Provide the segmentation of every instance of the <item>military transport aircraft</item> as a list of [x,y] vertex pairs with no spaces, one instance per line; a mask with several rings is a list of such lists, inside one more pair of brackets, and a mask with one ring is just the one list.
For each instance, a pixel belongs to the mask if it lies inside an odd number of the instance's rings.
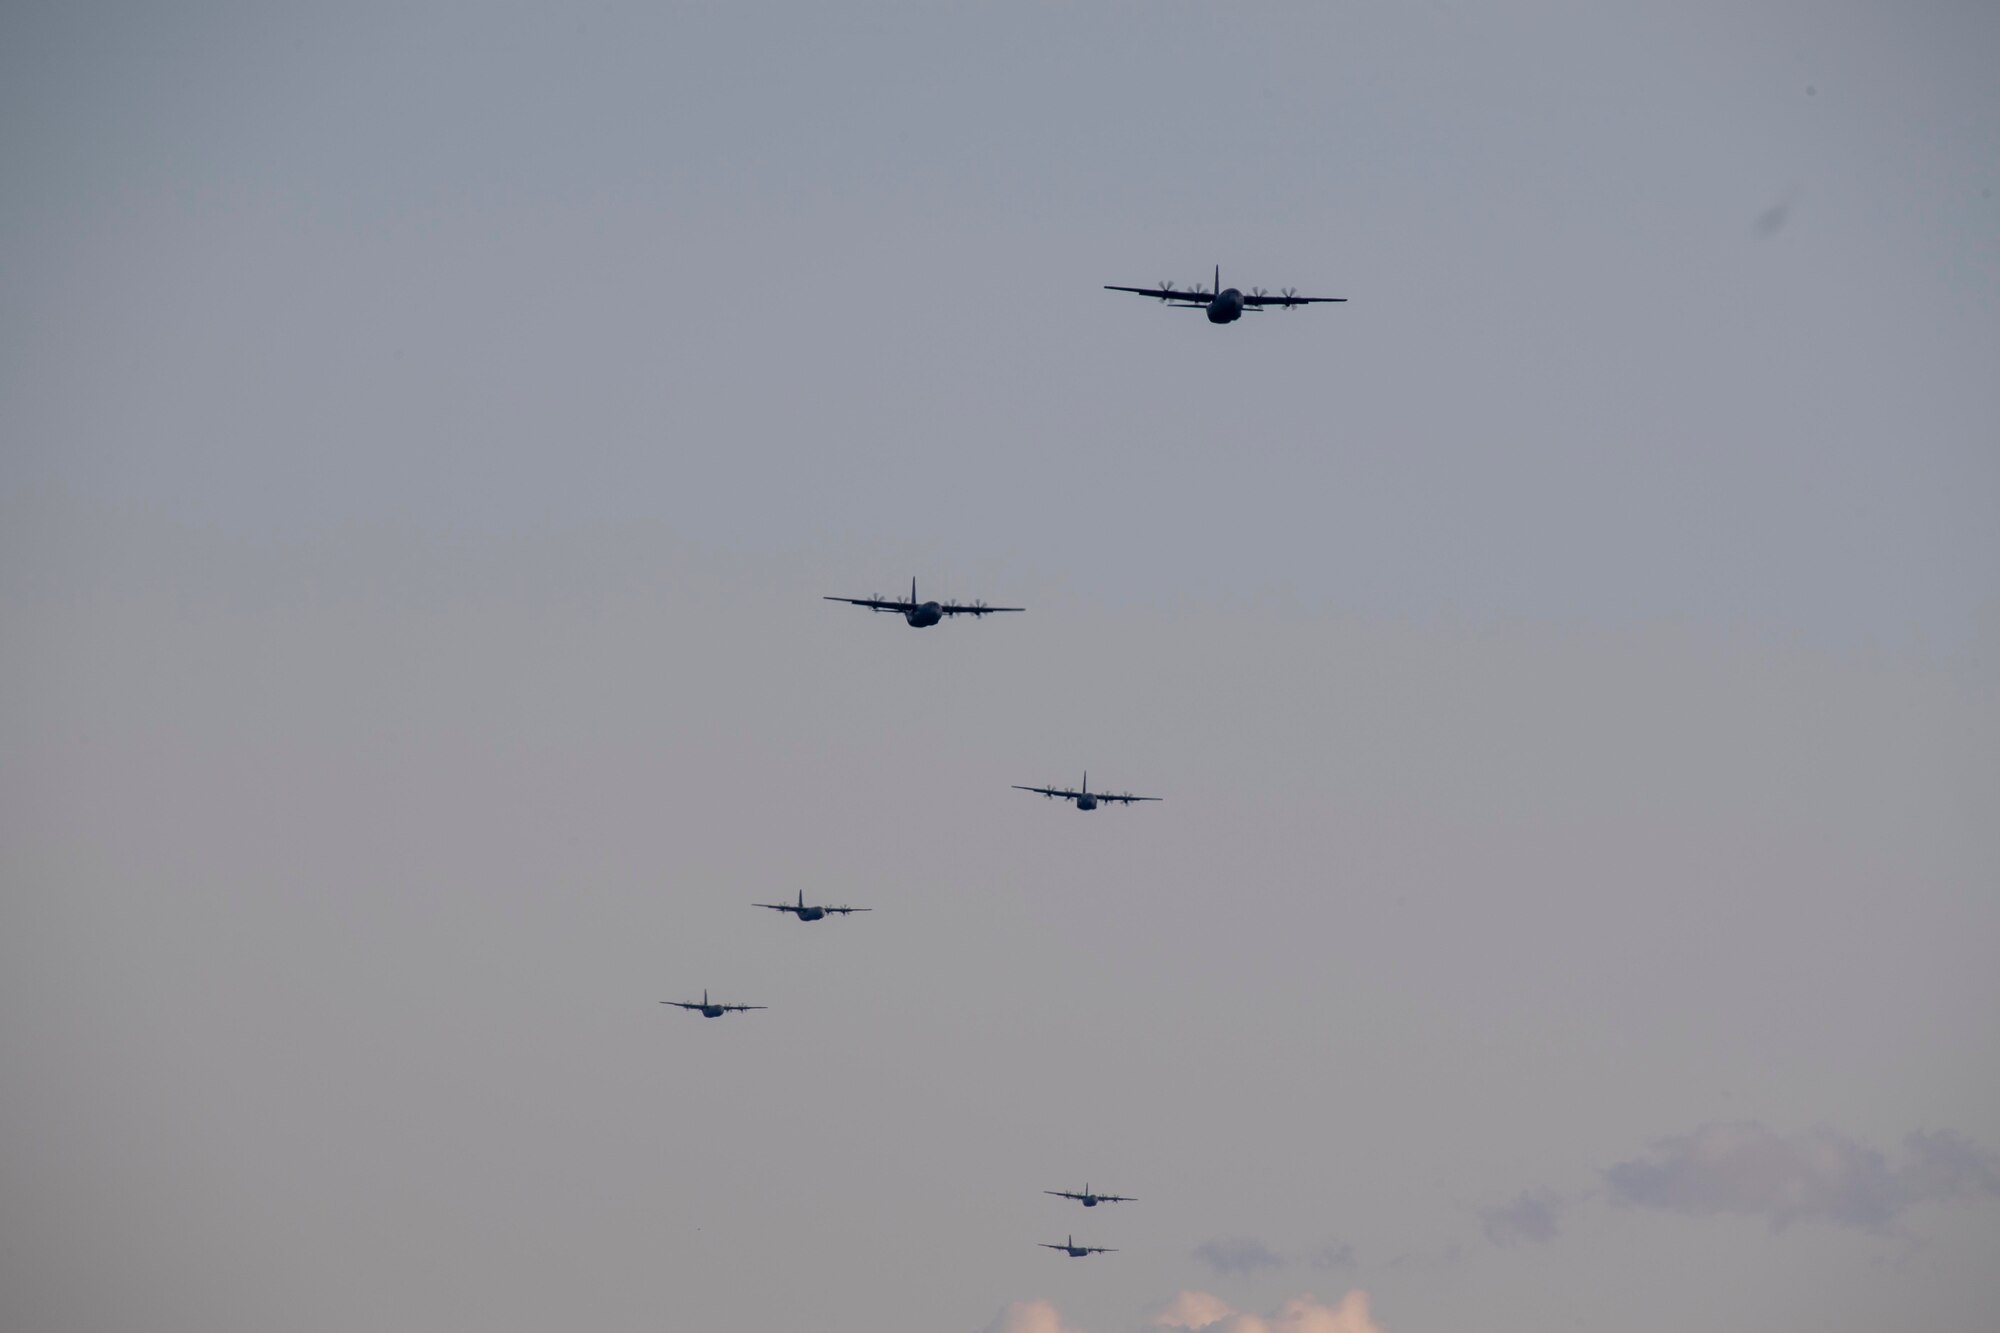
[[755,903],[756,906],[793,914],[802,922],[818,921],[829,914],[846,914],[869,911],[873,909],[842,906],[810,906],[804,903],[802,889],[797,904],[781,904]]
[[1225,324],[1237,320],[1246,311],[1258,311],[1274,307],[1289,309],[1298,306],[1319,303],[1344,303],[1346,298],[1299,297],[1293,288],[1285,288],[1279,295],[1270,295],[1261,288],[1253,288],[1247,294],[1235,288],[1221,288],[1218,265],[1215,271],[1214,286],[1206,291],[1197,287],[1178,291],[1171,282],[1164,281],[1155,289],[1106,285],[1105,289],[1144,295],[1178,307],[1204,309],[1210,323]]
[[1012,784],[1014,789],[1030,791],[1051,798],[1058,798],[1073,801],[1079,811],[1095,810],[1101,802],[1132,803],[1143,801],[1158,801],[1164,798],[1125,794],[1089,793],[1086,770],[1080,790],[1059,789]]
[[1077,1201],[1087,1208],[1094,1207],[1101,1203],[1129,1201],[1138,1201],[1130,1197],[1096,1193],[1091,1190],[1087,1182],[1083,1192],[1057,1191],[1042,1191],[1046,1194]]
[[902,614],[909,626],[919,628],[937,625],[945,616],[960,615],[983,616],[987,614],[1024,611],[1019,607],[994,607],[978,601],[963,605],[955,601],[940,603],[936,601],[918,602],[916,592],[916,582],[913,577],[910,599],[906,602],[879,598],[859,599],[829,596],[823,599],[868,607],[877,612],[896,612]]
[[1113,1249],[1104,1247],[1077,1246],[1074,1242],[1072,1234],[1062,1245],[1039,1243],[1039,1247],[1063,1251],[1070,1257],[1084,1257],[1097,1253],[1117,1252]]
[[717,1018],[729,1012],[767,1009],[767,1006],[717,1003],[710,1001],[706,988],[701,1002],[660,1001],[662,1004],[680,1007],[686,1010],[695,1011],[707,1018]]

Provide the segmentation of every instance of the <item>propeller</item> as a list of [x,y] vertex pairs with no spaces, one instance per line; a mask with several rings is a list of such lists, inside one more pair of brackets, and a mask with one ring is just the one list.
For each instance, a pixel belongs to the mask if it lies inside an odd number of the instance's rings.
[[1259,300],[1263,299],[1267,294],[1265,289],[1258,287],[1253,287],[1251,290],[1252,297]]
[[1283,301],[1286,308],[1290,308],[1294,305],[1297,294],[1296,289],[1292,287],[1287,287],[1282,290]]
[[[1158,284],[1159,290],[1171,295],[1176,291],[1173,282],[1167,280],[1163,280]],[[1164,304],[1169,300],[1169,296],[1163,296],[1160,298]]]

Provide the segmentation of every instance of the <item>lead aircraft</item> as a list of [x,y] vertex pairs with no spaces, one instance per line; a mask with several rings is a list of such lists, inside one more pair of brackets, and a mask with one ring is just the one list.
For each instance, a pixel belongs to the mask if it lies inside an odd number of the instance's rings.
[[910,598],[906,601],[879,598],[861,599],[827,596],[824,600],[864,606],[874,611],[901,613],[910,627],[919,628],[936,625],[946,616],[961,615],[981,617],[987,614],[1024,611],[1019,607],[994,607],[977,600],[964,606],[954,601],[917,601],[916,582],[913,576]]
[[710,1000],[705,988],[701,1002],[660,1001],[660,1003],[700,1013],[704,1018],[718,1018],[729,1012],[767,1009],[767,1006],[717,1003]]
[[830,914],[846,914],[869,911],[873,909],[844,906],[821,906],[804,904],[802,889],[798,902],[794,904],[757,903],[752,905],[793,914],[802,922],[818,921]]
[[1274,296],[1255,286],[1247,294],[1236,288],[1222,288],[1217,265],[1215,270],[1213,287],[1206,291],[1197,286],[1187,290],[1177,290],[1171,282],[1164,281],[1155,289],[1107,285],[1105,289],[1144,295],[1181,308],[1204,309],[1211,324],[1224,324],[1236,321],[1247,311],[1258,311],[1274,307],[1287,309],[1317,303],[1344,303],[1347,298],[1319,298],[1298,296],[1295,289],[1287,287]]
[[1087,1182],[1083,1192],[1059,1191],[1042,1191],[1046,1194],[1077,1201],[1087,1208],[1094,1207],[1101,1203],[1137,1201],[1131,1197],[1094,1193]]
[[1101,802],[1123,803],[1128,804],[1143,801],[1158,801],[1164,798],[1128,794],[1092,793],[1088,790],[1087,770],[1084,772],[1081,789],[1075,790],[1027,786],[1012,784],[1015,789],[1029,791],[1052,799],[1057,798],[1073,801],[1079,811],[1095,810]]

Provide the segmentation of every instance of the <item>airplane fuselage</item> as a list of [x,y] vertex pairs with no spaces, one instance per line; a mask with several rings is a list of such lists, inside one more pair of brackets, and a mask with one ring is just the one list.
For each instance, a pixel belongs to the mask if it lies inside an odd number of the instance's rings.
[[821,919],[827,914],[822,907],[804,907],[791,909],[800,921],[816,921]]
[[1239,319],[1245,308],[1242,292],[1234,287],[1219,291],[1206,307],[1206,317],[1211,323],[1225,324]]
[[722,1007],[714,1005],[701,1006],[698,1011],[704,1018],[720,1018],[726,1011]]
[[1090,811],[1098,808],[1099,803],[1096,797],[1086,793],[1077,796],[1075,802],[1076,808],[1081,811]]
[[914,605],[904,613],[905,622],[911,627],[919,628],[933,626],[939,623],[943,618],[942,608],[938,602],[930,601]]
[[1100,1200],[1097,1196],[1086,1194],[1077,1199],[1085,1208],[1093,1208],[1099,1204]]

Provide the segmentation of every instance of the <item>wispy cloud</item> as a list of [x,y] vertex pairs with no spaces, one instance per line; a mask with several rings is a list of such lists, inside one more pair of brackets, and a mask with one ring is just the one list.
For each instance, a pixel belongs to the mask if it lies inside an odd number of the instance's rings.
[[1353,1267],[1357,1261],[1355,1248],[1351,1243],[1328,1244],[1307,1259],[1311,1266],[1318,1269],[1331,1270]]
[[1886,1230],[1910,1207],[1925,1203],[2000,1195],[2000,1160],[1953,1132],[1917,1132],[1906,1137],[1902,1162],[1892,1164],[1887,1155],[1826,1128],[1782,1135],[1754,1121],[1706,1124],[1692,1133],[1657,1141],[1645,1156],[1613,1165],[1603,1174],[1614,1203],[1699,1216],[1719,1214],[1765,1218],[1775,1231],[1802,1220],[1872,1230]]
[[987,1325],[983,1333],[1082,1333],[1079,1329],[1064,1323],[1054,1305],[1045,1300],[1012,1301]]
[[[2000,1157],[1952,1131],[1918,1131],[1905,1136],[1898,1159],[1825,1127],[1783,1135],[1756,1121],[1703,1124],[1691,1133],[1656,1140],[1645,1155],[1614,1164],[1603,1172],[1604,1194],[1616,1206],[1700,1216],[1732,1216],[1762,1219],[1776,1232],[1800,1221],[1880,1232],[1889,1232],[1909,1209],[1926,1204],[2000,1197]],[[1549,1242],[1558,1235],[1564,1213],[1582,1200],[1536,1188],[1478,1214],[1488,1241],[1498,1246]]]
[[1214,1238],[1196,1247],[1193,1253],[1195,1257],[1221,1274],[1246,1275],[1262,1269],[1283,1267],[1286,1261],[1261,1241],[1246,1237]]
[[1479,1212],[1486,1239],[1499,1246],[1509,1246],[1521,1243],[1546,1243],[1558,1234],[1560,1214],[1569,1206],[1560,1196],[1549,1190],[1523,1191],[1512,1201]]
[[1390,1259],[1381,1266],[1390,1271],[1423,1272],[1442,1270],[1460,1264],[1465,1257],[1462,1246],[1455,1241],[1439,1250],[1420,1250],[1406,1251]]
[[1326,1305],[1310,1294],[1294,1297],[1273,1314],[1264,1316],[1239,1312],[1208,1292],[1184,1291],[1152,1315],[1149,1327],[1199,1333],[1385,1333],[1371,1316],[1368,1292],[1353,1288],[1335,1305]]

